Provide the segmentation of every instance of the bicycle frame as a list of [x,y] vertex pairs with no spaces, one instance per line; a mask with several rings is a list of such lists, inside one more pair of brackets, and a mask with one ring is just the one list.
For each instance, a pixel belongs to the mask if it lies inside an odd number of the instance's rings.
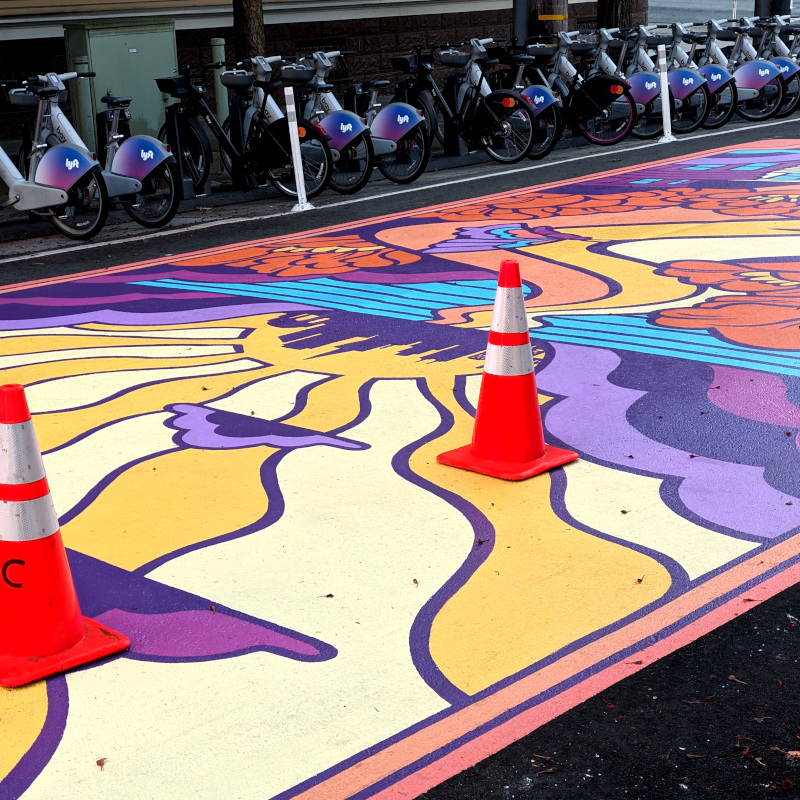
[[[68,146],[61,146],[57,148],[51,148],[50,152],[54,154],[51,158],[57,158],[60,166],[62,157],[70,182],[67,186],[50,186],[25,180],[20,172],[2,148],[0,148],[0,178],[8,187],[8,199],[1,207],[12,207],[20,211],[31,211],[58,206],[67,202],[68,198],[67,190],[89,170],[83,170],[78,174],[76,168],[69,169],[68,165],[75,162],[76,156]],[[42,170],[50,173],[50,169]]]

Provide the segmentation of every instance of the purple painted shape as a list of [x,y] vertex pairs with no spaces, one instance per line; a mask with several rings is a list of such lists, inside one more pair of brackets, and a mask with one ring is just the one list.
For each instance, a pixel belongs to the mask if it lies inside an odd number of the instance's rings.
[[336,275],[336,280],[346,282],[381,284],[412,284],[433,282],[458,281],[472,281],[496,278],[497,273],[489,270],[465,270],[419,273],[402,273],[370,272],[363,270]]
[[145,657],[179,659],[192,659],[227,656],[256,649],[293,654],[304,657],[318,657],[320,650],[302,639],[225,614],[206,610],[189,610],[166,613],[142,614],[113,608],[97,617],[98,621],[130,637],[131,645],[128,653]]
[[537,383],[543,392],[564,396],[563,400],[547,411],[546,428],[569,447],[578,450],[587,457],[628,469],[635,464],[638,471],[660,476],[675,476],[683,479],[678,491],[681,502],[695,515],[715,525],[748,535],[772,539],[800,526],[800,506],[785,504],[796,499],[776,490],[764,481],[762,467],[730,463],[678,450],[646,437],[628,423],[625,413],[644,392],[613,385],[606,378],[620,364],[620,358],[610,350],[558,343],[552,344],[557,356],[537,376]]
[[318,445],[327,445],[343,449],[360,450],[368,448],[364,443],[289,425],[285,423],[218,410],[195,404],[175,404],[165,408],[177,415],[166,424],[179,431],[177,438],[182,445],[202,449],[235,449],[262,445],[281,448],[294,448]]
[[800,428],[800,409],[785,398],[787,390],[784,381],[779,375],[721,366],[714,366],[714,386],[708,390],[708,398],[715,405],[721,409],[744,418],[766,423],[796,428]]
[[[175,324],[193,324],[212,321],[221,321],[242,316],[253,316],[278,312],[316,310],[314,306],[292,303],[259,302],[251,304],[243,304],[171,311],[167,314],[157,313],[137,313],[100,308],[77,314],[62,315],[37,319],[26,318],[19,320],[6,319],[0,321],[0,330],[25,330],[33,326],[41,328],[67,326],[94,323],[129,326],[137,326]],[[207,293],[201,293],[207,298]]]

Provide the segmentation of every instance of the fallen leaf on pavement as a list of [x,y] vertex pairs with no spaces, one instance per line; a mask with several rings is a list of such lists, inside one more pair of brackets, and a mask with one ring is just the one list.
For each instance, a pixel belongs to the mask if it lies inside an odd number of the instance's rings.
[[733,675],[732,674],[728,676],[728,680],[730,680],[740,684],[747,685],[747,682],[740,680]]

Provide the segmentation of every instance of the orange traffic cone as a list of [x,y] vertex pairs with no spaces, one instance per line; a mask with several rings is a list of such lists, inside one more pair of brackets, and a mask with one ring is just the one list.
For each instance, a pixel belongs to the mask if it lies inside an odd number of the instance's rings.
[[577,453],[545,444],[536,387],[531,346],[518,262],[505,259],[501,266],[471,444],[440,454],[437,462],[509,480],[521,480],[578,459]]
[[0,686],[20,686],[126,649],[131,644],[127,638],[81,615],[39,448],[22,385],[0,385]]

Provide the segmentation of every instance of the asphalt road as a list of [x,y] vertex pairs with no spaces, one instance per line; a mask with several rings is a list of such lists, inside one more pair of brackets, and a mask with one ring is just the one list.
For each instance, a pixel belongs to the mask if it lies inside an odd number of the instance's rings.
[[707,0],[701,4],[693,4],[684,0],[649,0],[648,23],[701,22],[710,19],[724,19],[742,16],[752,16],[754,12],[754,0]]
[[[604,691],[492,757],[426,793],[426,800],[489,800],[493,798],[591,798],[595,800],[657,800],[676,797],[723,798],[730,800],[800,796],[800,586],[794,587],[758,606],[744,606],[741,617]],[[560,148],[543,161],[503,168],[474,157],[461,167],[442,159],[413,187],[396,187],[377,180],[353,199],[326,193],[313,211],[287,215],[287,201],[266,194],[242,196],[225,189],[187,204],[170,230],[147,232],[117,215],[96,241],[80,246],[51,233],[46,223],[30,223],[20,215],[0,223],[0,283],[6,284],[75,273],[280,234],[303,231],[456,200],[587,175],[611,168],[629,166],[715,147],[798,135],[797,118],[777,124],[737,125],[719,132],[698,134],[668,145],[630,142],[611,150],[577,145]]]

